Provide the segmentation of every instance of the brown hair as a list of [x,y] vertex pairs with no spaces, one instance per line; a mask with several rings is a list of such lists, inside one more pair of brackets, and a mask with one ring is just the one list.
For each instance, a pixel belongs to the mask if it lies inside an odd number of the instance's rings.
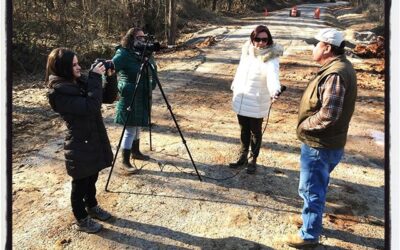
[[138,32],[143,31],[144,30],[138,27],[136,27],[128,30],[124,37],[121,39],[121,43],[122,47],[127,48],[132,48],[133,46],[134,41],[136,36],[137,36]]
[[67,48],[57,48],[52,50],[48,56],[46,68],[45,82],[48,86],[49,82],[49,76],[51,75],[55,75],[64,78],[68,80],[73,80],[73,73],[72,69],[73,61],[74,56],[76,56],[76,53],[71,50]]
[[266,26],[263,25],[259,25],[253,30],[250,36],[250,37],[252,44],[254,44],[254,40],[258,35],[258,34],[263,32],[267,33],[268,37],[267,46],[269,46],[273,44],[273,40],[271,34],[269,30]]

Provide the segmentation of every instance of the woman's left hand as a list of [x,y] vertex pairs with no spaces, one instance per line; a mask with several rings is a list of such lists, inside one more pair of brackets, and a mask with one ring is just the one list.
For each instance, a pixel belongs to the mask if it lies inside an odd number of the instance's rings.
[[106,73],[107,73],[107,76],[113,76],[111,75],[115,74],[115,70],[114,65],[112,60],[108,60],[106,61],[110,66],[111,64],[113,68],[109,68]]
[[107,72],[107,76],[111,76],[115,74],[115,70],[112,69],[108,69]]

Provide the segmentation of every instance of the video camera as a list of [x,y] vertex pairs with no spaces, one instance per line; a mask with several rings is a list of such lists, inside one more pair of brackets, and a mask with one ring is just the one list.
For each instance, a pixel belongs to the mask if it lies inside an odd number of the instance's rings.
[[149,55],[153,52],[156,51],[160,51],[161,47],[160,43],[157,41],[153,35],[146,35],[144,41],[140,40],[135,40],[133,46],[135,50],[141,54],[145,53],[145,55]]

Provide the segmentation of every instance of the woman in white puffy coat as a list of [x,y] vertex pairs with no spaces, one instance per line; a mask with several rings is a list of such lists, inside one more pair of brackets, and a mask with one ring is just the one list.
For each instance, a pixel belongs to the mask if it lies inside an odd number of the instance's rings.
[[[232,105],[234,111],[237,115],[241,131],[240,139],[241,143],[241,149],[237,161],[229,164],[230,168],[236,168],[247,164],[247,173],[252,174],[256,171],[256,163],[261,144],[263,118],[268,115],[268,110],[273,100],[277,97],[280,92],[281,87],[279,79],[279,58],[283,53],[283,48],[275,43],[273,41],[270,31],[266,26],[260,25],[253,30],[248,41],[243,45],[241,59],[234,79],[231,88],[233,92]],[[251,160],[248,164],[248,153],[251,144]]]

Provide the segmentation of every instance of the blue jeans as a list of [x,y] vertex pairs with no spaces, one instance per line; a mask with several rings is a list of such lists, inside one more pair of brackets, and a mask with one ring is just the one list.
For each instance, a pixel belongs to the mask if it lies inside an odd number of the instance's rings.
[[134,140],[138,140],[140,135],[140,127],[132,126],[126,126],[126,130],[124,131],[123,138],[121,144],[122,149],[130,149],[132,148],[132,144]]
[[344,153],[344,149],[313,148],[303,143],[301,146],[301,154],[300,163],[301,165],[299,187],[298,191],[300,196],[303,198],[304,202],[302,213],[303,224],[300,230],[300,237],[305,240],[318,240],[322,230],[322,217],[325,206],[327,189],[331,172],[341,160]]

